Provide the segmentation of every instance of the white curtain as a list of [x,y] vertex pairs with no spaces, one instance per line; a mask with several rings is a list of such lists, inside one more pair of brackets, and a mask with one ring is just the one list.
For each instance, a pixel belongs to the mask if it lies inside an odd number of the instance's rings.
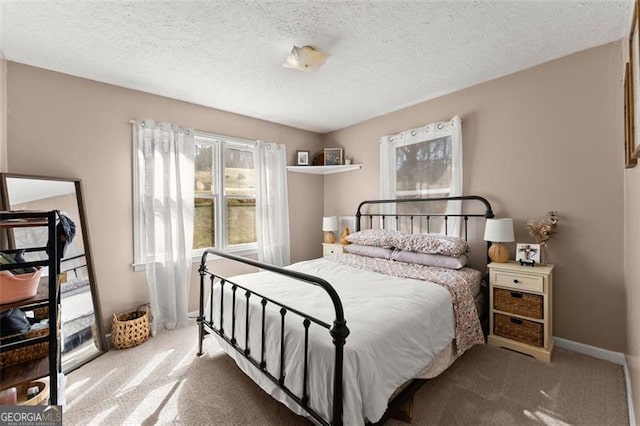
[[258,254],[258,260],[277,266],[284,266],[290,264],[290,246],[286,159],[286,150],[284,145],[267,143],[262,141],[257,141],[255,158],[256,180],[256,223]]
[[141,249],[146,268],[146,275],[153,317],[152,330],[153,335],[158,328],[177,328],[187,324],[188,299],[191,270],[191,254],[193,235],[194,193],[194,142],[192,129],[182,129],[172,123],[157,123],[152,120],[134,123],[134,142],[136,149],[139,198],[142,220]]
[[[462,143],[461,120],[459,116],[455,116],[448,121],[431,123],[422,127],[406,130],[398,134],[381,137],[380,141],[381,199],[393,199],[403,197],[398,192],[396,186],[396,180],[398,164],[396,149],[442,138],[450,137],[451,145],[451,177],[449,191],[445,193],[422,194],[418,191],[414,194],[408,195],[407,198],[416,197],[427,197],[434,198],[447,196],[451,197],[463,195],[463,166]],[[460,219],[450,219],[447,226],[449,235],[460,236],[461,228]],[[462,201],[448,201],[446,213],[451,214],[462,214]],[[385,213],[394,213],[392,210]]]

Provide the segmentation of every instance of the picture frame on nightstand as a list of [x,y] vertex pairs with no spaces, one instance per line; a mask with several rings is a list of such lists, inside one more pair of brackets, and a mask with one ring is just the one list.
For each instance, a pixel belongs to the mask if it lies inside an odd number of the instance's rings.
[[540,244],[521,243],[517,243],[516,248],[516,256],[515,260],[522,265],[528,265],[533,266],[536,264],[540,264],[541,249]]

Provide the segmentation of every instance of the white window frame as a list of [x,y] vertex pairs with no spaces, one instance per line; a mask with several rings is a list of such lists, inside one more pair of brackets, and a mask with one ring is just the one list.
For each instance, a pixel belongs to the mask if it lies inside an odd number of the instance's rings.
[[[226,245],[227,238],[226,215],[224,188],[224,147],[230,147],[243,150],[251,151],[255,154],[256,143],[252,141],[225,136],[210,134],[202,132],[194,132],[194,143],[205,144],[210,144],[213,148],[214,169],[217,174],[215,181],[217,184],[216,192],[217,196],[213,196],[215,207],[215,211],[218,212],[215,216],[215,247],[219,250],[240,255],[248,255],[257,254],[257,242],[231,245]],[[192,254],[193,257],[199,259],[206,248],[200,249],[193,249]],[[232,198],[243,198],[240,196],[235,196]]]
[[[435,198],[447,196],[452,197],[463,195],[463,162],[462,143],[461,120],[459,116],[454,116],[450,121],[432,123],[419,128],[409,129],[394,135],[385,136],[380,139],[380,190],[382,199],[395,199],[399,197],[412,196],[431,198]],[[439,139],[445,137],[451,137],[451,155],[452,167],[451,184],[448,189],[414,190],[404,191],[396,191],[396,156],[395,149],[399,147],[421,143]],[[448,214],[461,214],[461,201],[449,201],[447,209]],[[452,230],[449,235],[460,234],[460,222],[457,218],[451,220]],[[394,213],[392,206],[386,206],[383,212],[389,214]]]
[[[217,174],[215,181],[218,185],[217,191],[218,197],[214,197],[215,211],[219,213],[215,215],[216,242],[216,249],[239,255],[257,255],[257,242],[231,245],[225,245],[226,237],[226,209],[224,209],[224,159],[223,150],[225,146],[229,146],[253,151],[255,155],[256,142],[248,140],[203,132],[194,131],[194,143],[210,143],[214,148],[214,167]],[[137,159],[138,149],[134,142],[133,147],[133,216],[134,250],[134,261],[133,265],[134,271],[141,271],[145,269],[145,263],[142,257],[142,226],[144,218],[142,216],[140,187],[138,163]],[[193,249],[191,254],[193,262],[199,262],[205,248]],[[134,133],[133,140],[137,141]]]

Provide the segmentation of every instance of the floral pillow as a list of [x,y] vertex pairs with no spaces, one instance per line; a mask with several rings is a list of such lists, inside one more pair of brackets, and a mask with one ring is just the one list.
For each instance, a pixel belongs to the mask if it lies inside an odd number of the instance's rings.
[[469,246],[466,241],[460,238],[445,235],[433,234],[409,234],[403,236],[395,247],[401,250],[432,254],[438,254],[455,257],[469,253]]
[[367,246],[371,246],[387,248],[393,248],[397,246],[402,238],[402,233],[395,230],[373,229],[369,229],[353,233],[345,238],[352,244]]

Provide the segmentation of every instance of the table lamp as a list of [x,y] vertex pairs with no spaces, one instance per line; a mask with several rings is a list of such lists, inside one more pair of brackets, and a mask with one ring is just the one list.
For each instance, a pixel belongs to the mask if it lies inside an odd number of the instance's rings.
[[513,222],[511,218],[502,218],[498,219],[487,219],[485,227],[484,240],[492,243],[489,249],[488,254],[492,262],[501,263],[506,263],[509,259],[509,252],[507,247],[501,243],[508,242],[512,242],[515,240],[514,235]]
[[337,216],[332,216],[328,217],[323,217],[323,225],[322,229],[324,232],[324,243],[328,243],[331,244],[335,243],[336,239],[334,231],[338,229],[338,220]]

